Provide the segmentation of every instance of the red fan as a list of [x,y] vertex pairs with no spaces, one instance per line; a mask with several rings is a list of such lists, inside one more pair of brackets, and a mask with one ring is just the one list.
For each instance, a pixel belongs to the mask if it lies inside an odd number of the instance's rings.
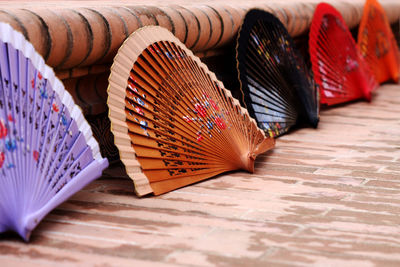
[[321,104],[332,105],[351,101],[356,99],[363,98],[370,101],[371,97],[371,91],[378,86],[373,75],[358,49],[353,38],[340,13],[330,5],[325,3],[320,3],[316,8],[311,26],[309,42],[310,55],[315,79],[320,88],[320,98]]
[[364,57],[379,83],[389,80],[398,81],[399,77],[400,56],[396,41],[394,37],[384,10],[377,0],[367,0],[364,7],[363,16],[360,25],[358,35],[358,46],[363,57]]

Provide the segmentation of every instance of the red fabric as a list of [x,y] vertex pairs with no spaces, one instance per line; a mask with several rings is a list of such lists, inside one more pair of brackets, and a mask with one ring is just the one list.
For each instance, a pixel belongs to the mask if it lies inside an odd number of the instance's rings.
[[310,30],[310,36],[309,45],[311,61],[315,79],[320,89],[320,100],[321,104],[332,105],[346,102],[361,98],[367,99],[369,102],[371,98],[371,91],[378,86],[373,75],[365,61],[358,50],[349,30],[339,12],[327,3],[322,3],[317,6]]

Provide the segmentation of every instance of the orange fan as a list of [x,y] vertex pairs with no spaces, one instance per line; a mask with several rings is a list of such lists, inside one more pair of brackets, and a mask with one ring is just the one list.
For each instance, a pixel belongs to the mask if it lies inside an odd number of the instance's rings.
[[203,180],[224,172],[239,169],[253,171],[255,156],[274,147],[274,139],[265,137],[264,132],[257,127],[256,123],[224,87],[199,59],[166,29],[156,26],[152,26],[137,30],[123,44],[114,60],[109,80],[108,101],[111,129],[115,137],[115,143],[119,150],[121,159],[134,183],[136,192],[140,196],[150,193],[161,194],[177,188]]
[[385,12],[381,5],[375,0],[367,0],[365,4],[358,34],[358,43],[357,43],[362,55],[365,59],[373,72],[377,81],[381,83],[388,80],[398,81],[399,77],[400,57],[396,41],[395,39]]

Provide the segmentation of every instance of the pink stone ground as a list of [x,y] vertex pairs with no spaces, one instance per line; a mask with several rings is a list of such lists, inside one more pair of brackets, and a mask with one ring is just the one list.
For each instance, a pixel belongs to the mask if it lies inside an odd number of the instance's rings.
[[130,180],[110,171],[115,177],[107,175],[93,183],[50,214],[35,231],[28,245],[12,235],[3,236],[0,240],[0,266],[27,266],[31,264],[55,266],[188,266],[287,266],[307,266],[311,265],[328,266],[400,266],[400,85],[385,85],[376,92],[372,103],[359,102],[323,111],[318,129],[300,129],[278,139],[276,149],[257,158],[255,174],[239,172],[224,175],[156,197],[135,198]]

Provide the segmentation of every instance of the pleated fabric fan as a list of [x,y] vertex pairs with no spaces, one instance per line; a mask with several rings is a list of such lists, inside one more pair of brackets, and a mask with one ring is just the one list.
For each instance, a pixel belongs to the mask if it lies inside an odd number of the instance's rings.
[[375,0],[367,0],[364,6],[363,15],[360,24],[358,35],[358,46],[362,55],[365,59],[373,72],[377,81],[380,83],[390,80],[398,83],[400,66],[400,56],[396,40],[395,39],[385,12],[381,5]]
[[223,86],[199,59],[166,29],[156,26],[150,26],[139,29],[128,38],[119,50],[111,69],[108,92],[109,96],[108,100],[111,129],[115,137],[115,142],[128,174],[134,182],[136,193],[140,196],[151,193],[158,195],[189,184],[197,182],[227,171],[241,169],[253,172],[255,157],[274,146],[274,140],[265,136],[248,114]]
[[243,100],[251,116],[256,119],[258,126],[270,136],[278,136],[285,133],[294,125],[307,124],[317,127],[319,119],[319,102],[318,91],[303,59],[295,47],[292,39],[283,24],[272,14],[261,10],[253,9],[248,12],[239,31],[237,46],[237,65]]
[[0,233],[11,230],[18,233],[23,239],[28,240],[32,231],[46,214],[101,174],[103,169],[107,167],[108,163],[106,159],[101,158],[98,145],[92,136],[90,128],[83,116],[79,107],[75,105],[72,98],[52,71],[23,35],[13,30],[8,24],[0,23],[0,70],[1,74],[0,91]]
[[328,105],[332,105],[351,101],[356,99],[363,98],[370,101],[371,97],[371,91],[377,87],[378,85],[373,75],[366,62],[357,48],[354,40],[340,13],[330,5],[325,3],[319,3],[316,8],[311,25],[309,40],[309,49],[315,81],[319,84],[321,104]]

